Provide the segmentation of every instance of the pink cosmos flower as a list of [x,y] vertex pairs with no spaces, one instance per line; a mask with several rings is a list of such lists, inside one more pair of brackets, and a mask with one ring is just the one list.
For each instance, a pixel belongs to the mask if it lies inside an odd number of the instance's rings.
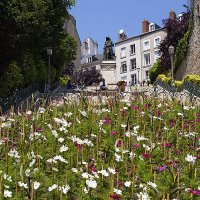
[[200,195],[200,190],[190,189],[189,192],[195,195]]
[[111,119],[108,117],[107,116],[104,120],[104,122],[107,126],[108,125],[111,123]]
[[110,198],[118,200],[120,199],[120,195],[116,194],[112,194],[111,193]]
[[140,148],[141,146],[139,143],[137,144],[133,144],[133,148]]
[[144,153],[142,154],[144,158],[149,159],[150,158],[150,154],[146,153]]
[[162,172],[166,170],[167,168],[167,166],[160,166],[156,169],[160,172]]
[[122,140],[118,140],[117,145],[117,147],[121,147],[123,145],[123,141]]
[[77,143],[76,146],[78,150],[81,150],[82,149],[82,145]]
[[115,135],[118,134],[117,131],[113,131],[112,130],[111,135]]
[[171,148],[169,147],[172,147],[172,144],[170,143],[166,143],[164,144],[163,145],[163,146]]

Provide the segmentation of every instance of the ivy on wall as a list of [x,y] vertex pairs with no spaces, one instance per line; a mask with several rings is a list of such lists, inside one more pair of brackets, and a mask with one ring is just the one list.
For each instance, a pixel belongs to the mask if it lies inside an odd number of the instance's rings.
[[189,41],[190,31],[187,31],[179,41],[177,47],[176,46],[175,59],[174,63],[175,69],[176,71],[180,65],[181,67],[181,64],[185,57],[187,53],[189,46]]

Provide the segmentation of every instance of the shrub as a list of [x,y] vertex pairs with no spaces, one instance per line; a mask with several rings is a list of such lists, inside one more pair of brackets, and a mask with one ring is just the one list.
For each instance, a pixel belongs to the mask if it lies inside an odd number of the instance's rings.
[[168,84],[171,84],[172,80],[172,78],[171,77],[167,77],[163,74],[160,74],[157,78],[157,80],[160,80]]
[[159,60],[150,68],[149,73],[150,81],[152,84],[155,80],[156,82],[156,80],[158,76],[161,72],[161,61]]
[[184,81],[175,81],[175,86],[176,88],[180,88],[182,86],[183,82]]
[[64,77],[60,77],[60,82],[61,86],[66,86],[68,83],[70,79],[70,77],[66,75],[62,76]]
[[185,82],[189,82],[196,85],[200,85],[200,76],[192,74],[193,75],[189,75],[185,76],[184,81]]

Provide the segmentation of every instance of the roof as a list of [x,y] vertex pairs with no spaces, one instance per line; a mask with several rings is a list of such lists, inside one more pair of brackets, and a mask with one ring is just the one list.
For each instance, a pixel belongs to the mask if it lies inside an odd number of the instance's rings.
[[153,31],[151,31],[144,33],[143,33],[139,35],[128,38],[122,41],[116,42],[115,45],[117,45],[124,42],[134,39],[139,38],[137,37],[141,37],[152,34],[153,33],[160,31],[163,31],[161,30],[165,31],[165,28],[159,28]]

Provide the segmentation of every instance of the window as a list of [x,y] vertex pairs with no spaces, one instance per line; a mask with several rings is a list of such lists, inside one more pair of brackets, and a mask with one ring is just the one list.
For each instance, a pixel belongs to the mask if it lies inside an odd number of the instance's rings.
[[144,54],[144,66],[150,65],[150,53],[146,53],[148,54]]
[[130,71],[137,69],[136,68],[136,58],[134,58],[130,60]]
[[130,46],[130,55],[135,54],[135,44],[131,45]]
[[161,41],[161,37],[157,37],[155,38],[154,39],[154,47],[158,47],[159,46]]
[[143,50],[146,51],[144,50],[149,50],[150,48],[150,41],[148,40],[146,41],[144,41],[143,46]]
[[125,58],[126,56],[126,47],[122,48],[121,49],[121,58]]
[[127,80],[127,76],[125,76],[121,77],[121,79],[122,81],[126,81]]
[[88,63],[92,62],[92,57],[88,57],[90,58],[87,58],[87,61]]
[[136,74],[132,74],[131,76],[131,80],[132,84],[136,84],[137,82],[137,78]]
[[127,72],[127,68],[126,61],[124,62],[122,62],[121,65],[120,73],[126,73]]
[[149,78],[149,71],[147,69],[145,72],[145,79],[148,80]]
[[150,32],[155,30],[155,24],[150,24],[149,27]]
[[154,61],[156,62],[159,57],[160,59],[160,51],[158,50],[159,51],[155,51],[154,54]]

